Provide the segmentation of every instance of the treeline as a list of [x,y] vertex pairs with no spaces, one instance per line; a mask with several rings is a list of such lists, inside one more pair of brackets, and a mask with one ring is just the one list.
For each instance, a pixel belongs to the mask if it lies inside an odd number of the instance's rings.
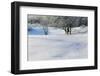
[[70,25],[73,27],[77,27],[83,25],[87,26],[88,24],[88,18],[86,17],[82,17],[68,16],[56,16],[44,15],[46,16],[42,15],[35,15],[29,14],[28,17],[28,23],[33,24],[38,23],[42,25],[50,26],[57,27],[61,27],[65,26]]
[[38,15],[28,14],[28,23],[31,24],[37,24],[37,23],[41,25],[42,27],[43,25],[43,29],[46,35],[47,33],[48,27],[53,27],[62,28],[65,32],[66,33],[70,32],[71,34],[71,28],[74,27],[84,26],[82,25],[87,26],[88,26],[88,18],[87,17],[83,17],[69,16],[57,16],[43,15]]

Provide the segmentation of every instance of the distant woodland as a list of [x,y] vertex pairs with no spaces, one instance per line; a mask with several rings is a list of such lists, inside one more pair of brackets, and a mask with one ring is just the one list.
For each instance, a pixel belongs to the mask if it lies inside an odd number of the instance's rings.
[[27,18],[28,16],[28,24],[40,24],[43,28],[44,31],[48,30],[48,27],[54,27],[63,29],[65,32],[66,33],[67,32],[68,34],[69,29],[71,33],[71,28],[76,27],[84,26],[88,26],[88,17],[84,17],[70,16],[59,16],[45,15],[38,15],[28,14]]

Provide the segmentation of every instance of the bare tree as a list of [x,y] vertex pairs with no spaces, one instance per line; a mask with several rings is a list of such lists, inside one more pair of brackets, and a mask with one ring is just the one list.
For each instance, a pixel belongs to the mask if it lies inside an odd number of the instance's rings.
[[48,35],[48,21],[44,18],[45,19],[42,18],[40,22],[42,22],[40,24],[42,25],[43,29],[45,35]]

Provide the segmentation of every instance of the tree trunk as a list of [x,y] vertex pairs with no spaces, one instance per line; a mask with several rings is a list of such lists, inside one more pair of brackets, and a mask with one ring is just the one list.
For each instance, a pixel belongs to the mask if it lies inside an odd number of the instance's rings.
[[66,35],[67,33],[66,27],[63,27],[63,28],[65,32]]
[[44,34],[47,35],[48,35],[48,27],[44,26],[43,25]]

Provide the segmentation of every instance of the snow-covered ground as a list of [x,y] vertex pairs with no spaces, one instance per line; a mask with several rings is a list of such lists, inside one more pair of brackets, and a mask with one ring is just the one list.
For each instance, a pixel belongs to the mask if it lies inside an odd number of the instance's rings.
[[[58,60],[63,59],[74,59],[87,58],[88,56],[88,34],[87,36],[88,32],[87,29],[89,28],[85,27],[84,28],[80,27],[72,28],[72,34],[70,35],[65,34],[64,30],[51,27],[49,27],[49,35],[40,34],[37,33],[38,35],[34,34],[33,33],[28,35],[28,59],[29,61],[40,60],[45,60],[60,59]],[[36,28],[34,30],[38,29],[37,31],[42,31],[40,29]]]

